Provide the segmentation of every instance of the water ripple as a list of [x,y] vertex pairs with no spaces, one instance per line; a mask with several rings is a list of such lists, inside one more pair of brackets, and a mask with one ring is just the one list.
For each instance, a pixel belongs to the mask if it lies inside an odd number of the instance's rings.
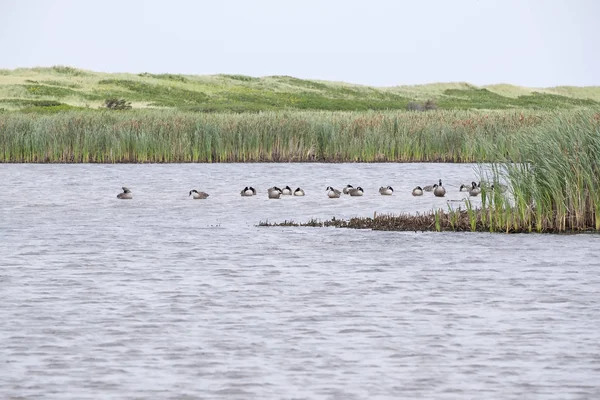
[[[412,198],[411,187],[442,177],[446,182],[474,180],[474,166],[433,164],[301,164],[205,165],[0,165],[0,320],[0,397],[57,399],[138,398],[382,399],[413,398],[575,399],[600,397],[600,264],[597,259],[599,235],[521,235],[406,233],[282,227],[270,229],[254,227],[259,221],[364,216],[387,212],[420,211],[446,206],[445,200],[432,197]],[[264,196],[242,199],[237,188],[251,184],[259,189],[286,182],[306,188],[306,198],[271,201]],[[363,199],[327,199],[324,189],[329,184],[341,187],[349,182],[363,185],[367,191]],[[212,197],[206,201],[188,200],[187,191],[199,183]],[[116,201],[115,195],[125,183],[135,191],[133,202]],[[44,199],[19,195],[40,187],[51,188]],[[393,184],[394,196],[378,196],[378,186]],[[87,191],[75,197],[70,182]]]

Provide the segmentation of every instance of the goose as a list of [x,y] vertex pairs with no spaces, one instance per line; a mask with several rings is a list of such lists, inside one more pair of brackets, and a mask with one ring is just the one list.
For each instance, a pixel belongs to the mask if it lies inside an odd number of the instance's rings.
[[252,187],[246,187],[240,192],[241,196],[252,196],[256,195],[256,190]]
[[394,190],[391,186],[386,186],[388,187],[380,187],[379,192],[382,195],[392,195]]
[[305,194],[304,190],[298,187],[294,192],[293,195],[296,196],[304,196]]
[[354,189],[350,189],[349,191],[349,195],[352,196],[363,196],[364,191],[363,191],[362,187],[358,186],[358,187]]
[[492,190],[495,190],[496,187],[500,193],[502,193],[506,192],[507,188],[507,186],[499,183],[495,184],[492,184],[491,187]]
[[349,184],[344,188],[343,189],[343,193],[345,194],[349,194],[349,191],[355,188],[351,185]]
[[415,196],[422,196],[423,194],[423,190],[419,185],[412,190],[412,195]]
[[126,187],[122,187],[123,192],[118,194],[117,197],[119,199],[132,199],[132,192]]
[[279,199],[282,193],[282,191],[280,188],[276,187],[272,187],[268,189],[268,198],[271,199]]
[[472,186],[470,185],[465,184],[461,184],[461,185],[459,189],[460,192],[467,192],[471,190]]
[[330,186],[328,186],[326,190],[329,198],[339,198],[341,194],[341,193],[339,190],[335,189]]
[[481,189],[480,185],[479,185],[474,182],[472,182],[472,187],[469,191],[469,195],[472,196],[476,196],[480,194],[481,193]]
[[439,184],[437,185],[436,186],[433,191],[434,191],[434,195],[437,197],[444,197],[446,192],[445,188],[442,185],[442,181],[443,180],[439,179]]
[[282,190],[282,195],[292,195],[292,190],[289,186],[285,186]]
[[427,192],[432,192],[435,188],[436,187],[439,185],[435,184],[433,185],[428,185],[423,187],[422,189]]
[[193,199],[205,199],[209,197],[209,194],[208,194],[204,192],[200,192],[194,189],[189,192],[189,196],[192,196]]

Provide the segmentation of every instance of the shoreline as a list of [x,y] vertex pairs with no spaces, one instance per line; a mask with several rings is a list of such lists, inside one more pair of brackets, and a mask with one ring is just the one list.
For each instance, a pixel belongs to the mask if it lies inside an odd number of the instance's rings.
[[45,161],[0,161],[0,165],[41,164],[60,165],[58,164],[71,165],[91,164],[94,165],[108,165],[112,164],[125,165],[129,164],[134,165],[155,165],[178,164],[270,164],[493,164],[493,161],[480,162],[474,161],[450,161],[440,160],[434,161],[424,160],[420,161],[416,160],[404,161],[337,161],[315,160],[297,160],[285,161],[281,160],[275,161],[260,161],[249,160],[245,161],[217,161],[213,162],[199,161],[175,161],[155,162],[157,161],[141,162],[120,161],[112,162],[93,162],[87,161],[83,162]]
[[[531,214],[533,218],[527,221],[518,221],[512,218],[518,211],[514,209],[507,209],[497,212],[494,208],[482,209],[471,209],[463,210],[459,209],[447,212],[442,210],[434,210],[429,212],[412,214],[404,213],[396,215],[392,214],[382,214],[372,217],[355,217],[347,219],[340,219],[333,217],[329,220],[320,220],[313,218],[306,222],[299,223],[292,220],[280,222],[261,221],[255,226],[260,227],[328,227],[358,229],[365,229],[377,231],[422,232],[456,232],[489,233],[522,234],[526,233],[559,234],[595,233],[599,232],[592,223],[595,219],[595,213],[591,212],[584,217],[586,224],[578,227],[573,224],[562,229],[557,229],[555,225],[543,226],[538,225],[535,219],[536,211],[532,209]],[[574,220],[574,215],[569,218]]]

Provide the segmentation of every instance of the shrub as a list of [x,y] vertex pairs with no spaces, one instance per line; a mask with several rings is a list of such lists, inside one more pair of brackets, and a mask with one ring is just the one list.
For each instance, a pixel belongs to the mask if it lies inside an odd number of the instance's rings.
[[433,110],[437,110],[438,108],[437,104],[432,100],[430,99],[426,101],[423,106],[423,111]]
[[422,111],[423,106],[422,108],[421,104],[414,102],[409,102],[406,107],[408,111]]
[[420,111],[437,110],[438,108],[437,104],[432,100],[430,99],[423,104],[418,103],[414,102],[409,102],[407,105],[407,110],[410,111]]
[[120,99],[115,98],[111,99],[106,99],[105,102],[105,106],[107,109],[114,110],[125,110],[130,109],[132,108],[131,104],[132,103],[127,101],[124,99]]

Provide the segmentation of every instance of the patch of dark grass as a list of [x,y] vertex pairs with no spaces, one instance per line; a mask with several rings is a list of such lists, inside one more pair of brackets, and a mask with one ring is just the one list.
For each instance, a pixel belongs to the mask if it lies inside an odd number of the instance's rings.
[[71,111],[84,110],[84,108],[80,107],[73,106],[66,104],[59,104],[59,105],[27,107],[20,110],[20,112],[27,113],[46,113],[50,114],[54,113]]
[[579,99],[558,95],[534,92],[526,96],[520,96],[517,98],[518,102],[518,106],[525,108],[551,109],[562,108],[566,106],[597,106],[599,103],[590,99]]
[[288,84],[292,86],[303,88],[315,89],[320,90],[328,90],[330,87],[324,84],[316,82],[309,80],[305,80],[289,76],[272,76],[271,78],[275,79],[276,81]]
[[51,67],[50,70],[56,73],[64,75],[77,76],[83,76],[88,75],[85,71],[75,68],[67,66],[56,65]]
[[97,82],[103,86],[114,86],[126,89],[130,92],[119,91],[115,92],[107,91],[100,91],[95,93],[96,96],[126,98],[130,100],[149,101],[158,106],[173,107],[207,103],[209,98],[206,94],[202,92],[184,89],[177,87],[158,85],[135,81],[127,80],[107,79]]
[[59,97],[76,96],[80,94],[73,90],[68,88],[52,86],[36,84],[23,85],[23,86],[29,94],[36,96],[44,96]]
[[19,99],[0,99],[0,104],[7,104],[19,108],[19,112],[28,113],[53,113],[65,111],[69,111],[84,110],[84,108],[70,105],[58,101],[52,100]]
[[43,81],[39,82],[26,80],[27,83],[40,83],[45,85],[62,87],[75,88],[81,88],[81,85],[75,83],[69,82],[51,80]]
[[247,82],[251,82],[260,81],[260,78],[253,77],[244,75],[230,74],[221,74],[218,76],[225,78],[238,81]]
[[0,99],[0,103],[8,104],[19,107],[31,106],[34,107],[46,107],[59,106],[65,104],[60,102],[52,100],[45,100],[23,99]]
[[248,89],[241,91],[232,91],[221,93],[220,98],[214,99],[217,103],[222,102],[228,104],[248,105],[252,104],[254,109],[272,110],[282,108],[304,110],[350,111],[384,110],[393,109],[401,109],[407,106],[408,100],[401,97],[390,99],[381,99],[365,97],[341,98],[337,97],[326,97],[318,93],[308,92],[287,93],[283,92],[271,92]]
[[146,73],[141,73],[137,75],[141,77],[146,77],[165,80],[180,82],[184,83],[189,82],[189,79],[184,76],[180,74],[153,74],[145,72]]
[[600,104],[590,99],[577,99],[564,96],[534,92],[530,95],[522,96],[515,98],[506,97],[492,92],[487,89],[471,88],[469,89],[448,89],[444,91],[443,95],[438,101],[440,108],[447,109],[504,109],[515,108],[538,109],[550,109],[570,108],[580,106],[595,106]]
[[438,104],[440,108],[449,109],[505,109],[511,107],[511,99],[492,92],[487,89],[469,88],[471,89],[448,89],[443,92],[444,95],[438,99]]

